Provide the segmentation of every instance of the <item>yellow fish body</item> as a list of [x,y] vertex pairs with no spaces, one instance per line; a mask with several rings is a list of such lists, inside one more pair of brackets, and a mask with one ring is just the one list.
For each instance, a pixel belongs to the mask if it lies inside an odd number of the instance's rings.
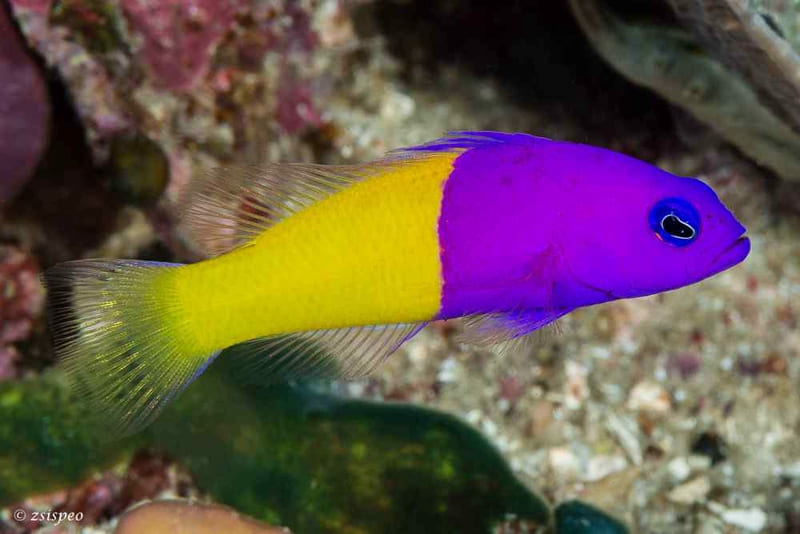
[[453,157],[449,154],[396,166],[388,166],[374,175],[315,203],[263,231],[250,243],[222,256],[174,270],[174,297],[179,303],[183,342],[196,344],[199,353],[208,353],[247,340],[278,334],[366,325],[420,322],[430,320],[439,310],[441,289],[439,247],[437,225],[444,181],[449,174]]

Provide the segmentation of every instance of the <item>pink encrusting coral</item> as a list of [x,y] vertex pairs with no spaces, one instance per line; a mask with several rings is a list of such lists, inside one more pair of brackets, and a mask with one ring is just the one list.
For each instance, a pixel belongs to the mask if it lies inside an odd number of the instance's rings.
[[42,15],[48,14],[53,5],[56,0],[12,0],[13,6],[17,9],[21,9]]
[[276,116],[278,123],[285,132],[291,134],[296,134],[301,132],[309,126],[319,126],[323,123],[321,113],[314,106],[312,90],[307,81],[299,80],[291,76],[287,76],[282,81],[277,93],[277,102]]
[[189,91],[209,70],[210,58],[216,47],[231,28],[237,12],[242,6],[241,0],[164,0],[157,2],[146,0],[122,0],[122,8],[131,30],[140,40],[140,56],[155,78],[164,88],[176,91]]
[[16,365],[19,359],[19,352],[10,344],[28,338],[33,328],[35,321],[41,314],[43,306],[44,292],[39,280],[39,267],[34,258],[14,247],[0,245],[0,380],[17,376]]
[[20,358],[20,355],[17,349],[13,345],[4,346],[0,345],[0,381],[11,379],[18,377],[18,373],[17,364]]
[[49,104],[46,86],[40,69],[30,55],[4,9],[0,9],[0,100],[0,204],[14,194],[32,174],[47,143],[49,115]]
[[275,117],[282,130],[290,135],[300,133],[310,126],[318,127],[323,123],[321,114],[316,108],[312,80],[301,72],[310,55],[320,45],[320,39],[313,27],[310,13],[297,0],[288,0],[284,2],[274,2],[254,7],[250,14],[251,22],[239,28],[241,35],[237,35],[237,58],[242,69],[256,71],[262,68],[265,58],[274,53],[279,59],[276,66],[279,79],[275,97],[276,104]]
[[0,344],[7,344],[25,339],[30,333],[34,321],[40,314],[42,310],[44,293],[39,280],[39,268],[35,259],[16,248],[7,246],[0,246]]

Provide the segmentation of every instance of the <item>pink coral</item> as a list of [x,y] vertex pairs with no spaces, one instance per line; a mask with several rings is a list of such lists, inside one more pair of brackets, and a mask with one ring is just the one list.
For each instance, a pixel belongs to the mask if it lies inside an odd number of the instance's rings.
[[6,346],[0,345],[0,382],[6,380],[16,378],[19,376],[17,366],[20,356],[16,348],[10,345]]
[[25,339],[30,335],[35,319],[41,314],[44,297],[43,289],[39,282],[38,265],[32,257],[15,248],[7,246],[0,246],[0,381],[19,377],[17,366],[21,355],[11,343]]
[[55,0],[11,0],[12,5],[17,9],[21,9],[43,15],[48,14]]
[[282,81],[277,94],[278,105],[276,112],[276,116],[278,123],[286,133],[293,134],[300,132],[309,126],[320,126],[322,122],[322,116],[314,106],[312,90],[308,83],[301,81],[290,76],[286,76]]
[[15,248],[6,246],[0,246],[0,346],[25,339],[31,332],[35,319],[41,314],[44,298],[43,289],[39,281],[39,270],[36,261],[30,256]]
[[[303,71],[310,54],[319,45],[320,39],[313,27],[310,12],[297,0],[275,0],[254,6],[250,12],[248,21],[237,28],[235,42],[238,65],[243,71],[257,72],[262,69],[265,57],[272,54],[280,59],[275,65],[278,82],[276,96],[275,119],[285,133],[296,134],[311,126],[319,126],[324,122],[314,103],[314,87]],[[217,73],[215,81],[224,87],[231,77],[231,72],[224,69]]]
[[241,0],[163,0],[156,2],[149,0],[122,0],[122,9],[133,32],[141,38],[140,55],[158,82],[165,88],[177,91],[189,91],[207,73],[211,57],[216,47],[231,28]]

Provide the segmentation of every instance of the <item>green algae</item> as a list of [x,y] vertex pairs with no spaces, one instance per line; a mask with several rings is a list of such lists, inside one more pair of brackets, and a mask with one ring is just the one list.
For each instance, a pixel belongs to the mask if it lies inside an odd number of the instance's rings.
[[217,374],[186,391],[176,408],[167,412],[153,427],[154,442],[169,453],[179,456],[195,476],[200,486],[213,494],[215,498],[257,518],[288,526],[298,532],[414,532],[423,526],[426,532],[490,532],[492,525],[512,516],[546,525],[549,515],[546,505],[515,478],[496,450],[477,432],[451,416],[408,405],[383,404],[346,400],[296,387],[280,386],[268,388],[232,386],[223,375]]
[[490,532],[493,526],[512,518],[543,526],[549,523],[549,511],[543,500],[523,487],[497,452],[479,433],[451,416],[414,406],[343,399],[296,386],[244,387],[232,379],[221,361],[168,408],[156,423],[140,434],[112,442],[99,440],[69,397],[61,376],[53,372],[38,380],[0,384],[0,504],[7,504],[31,495],[74,485],[95,471],[114,464],[144,445],[175,457],[191,470],[200,488],[219,501],[266,522],[285,525],[297,532],[430,532]]
[[84,418],[71,398],[63,378],[58,373],[48,373],[37,379],[0,384],[0,505],[11,503],[30,495],[47,492],[76,484],[97,470],[122,460],[137,444],[138,438],[133,438],[123,443],[115,443],[113,447],[103,442],[90,432],[85,432]]

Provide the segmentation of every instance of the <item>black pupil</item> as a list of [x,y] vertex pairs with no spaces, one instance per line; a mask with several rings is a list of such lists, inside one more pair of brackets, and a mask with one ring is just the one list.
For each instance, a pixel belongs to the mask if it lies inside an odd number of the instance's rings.
[[661,224],[663,229],[669,234],[675,237],[686,239],[692,238],[694,235],[694,229],[674,215],[668,215],[663,218]]

